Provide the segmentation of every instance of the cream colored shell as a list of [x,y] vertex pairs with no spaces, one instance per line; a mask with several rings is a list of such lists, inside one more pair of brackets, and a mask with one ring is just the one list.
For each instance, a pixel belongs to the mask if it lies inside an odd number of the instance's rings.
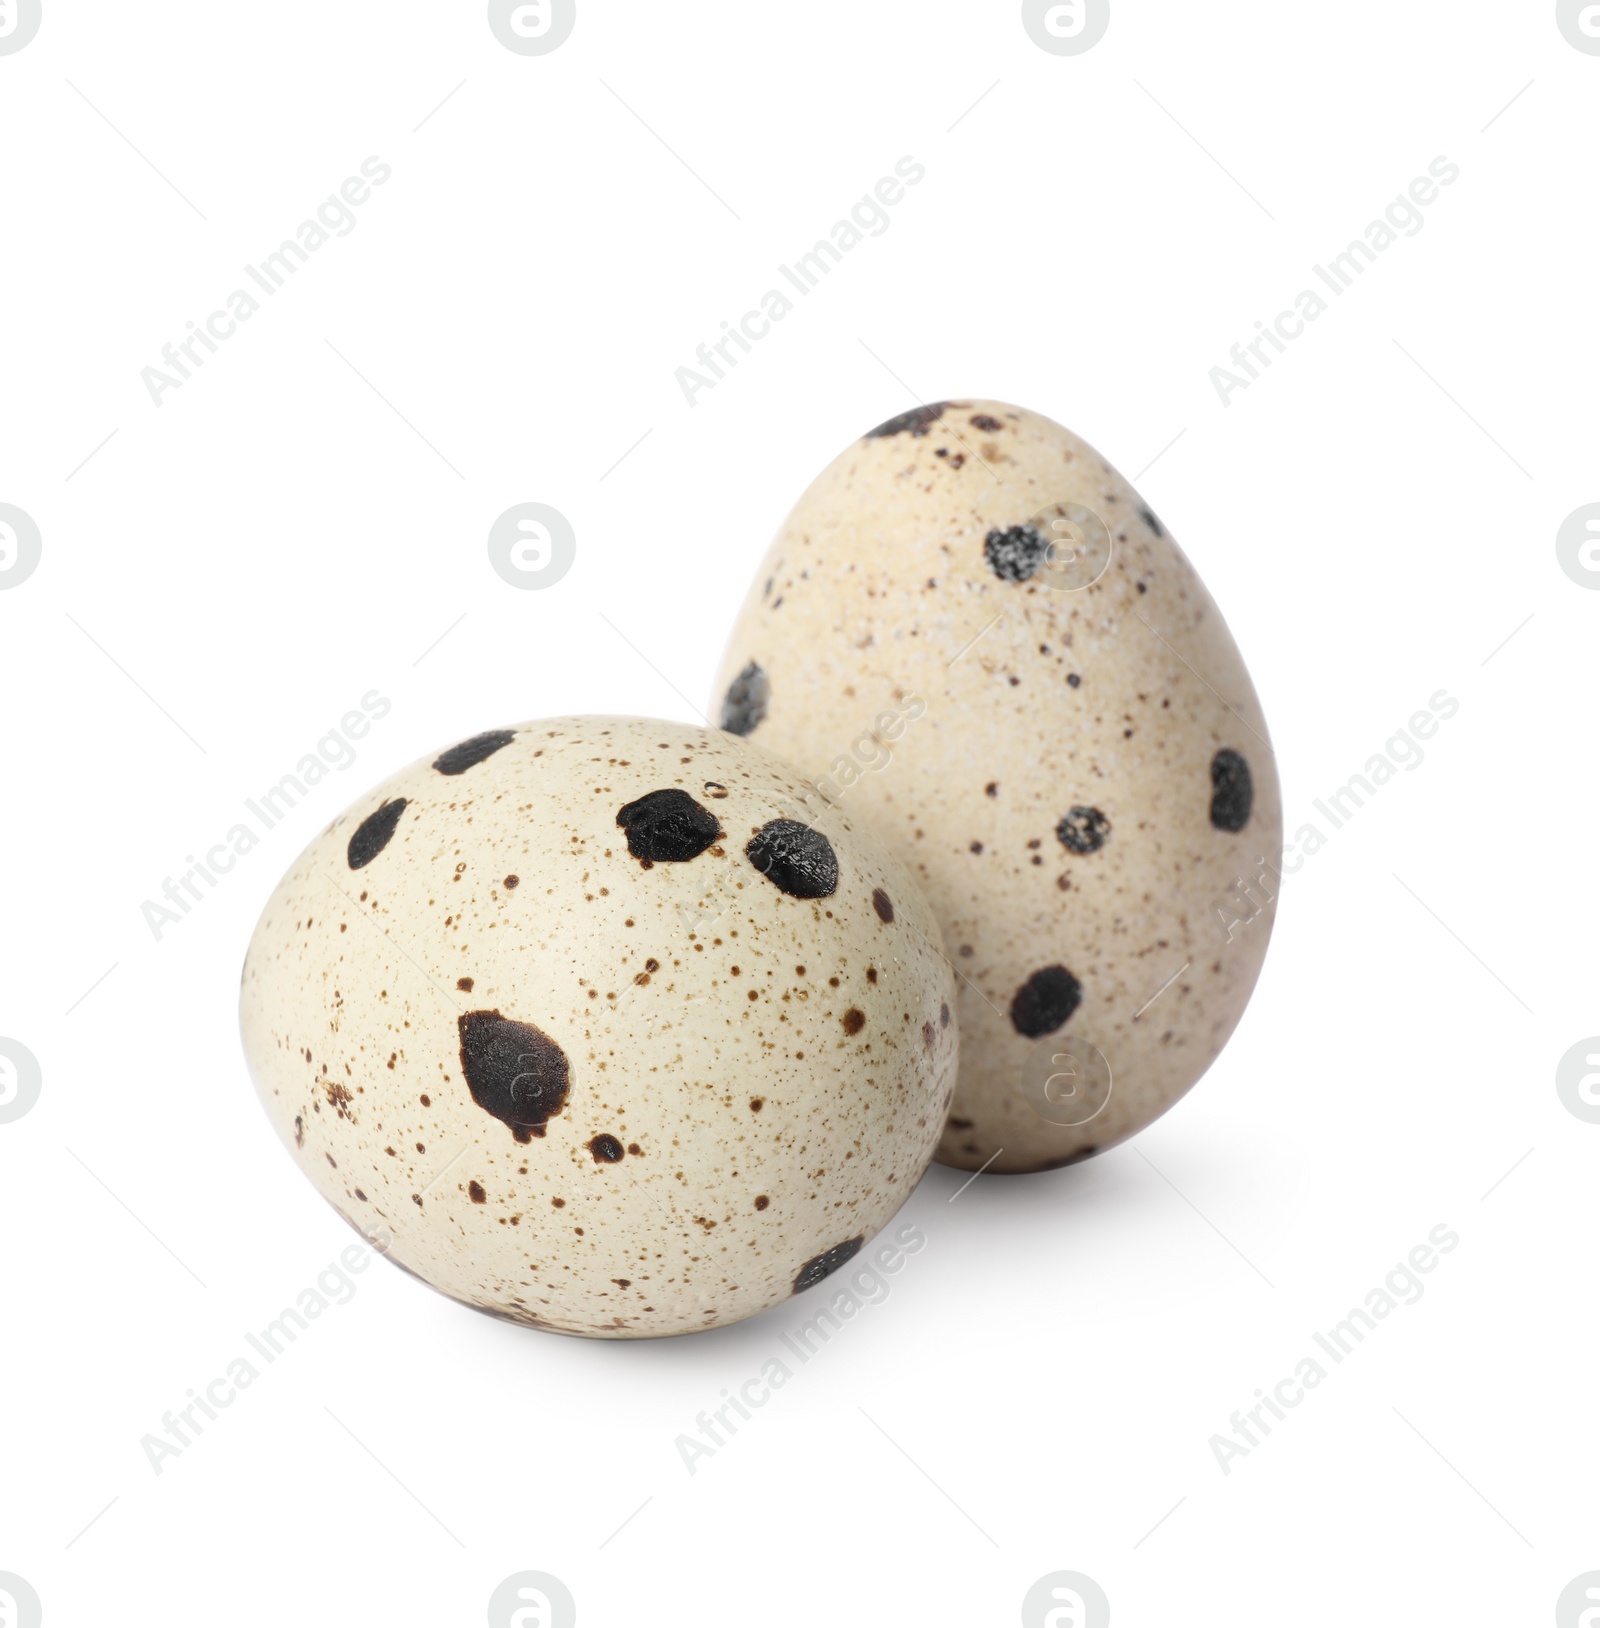
[[[1281,837],[1281,799],[1265,721],[1237,647],[1199,577],[1130,485],[1088,445],[1046,418],[995,402],[969,401],[916,410],[853,444],[802,495],[768,552],[734,629],[714,691],[725,722],[813,773],[823,795],[878,831],[911,865],[935,910],[958,981],[963,1054],[957,1093],[936,1158],[960,1168],[1022,1173],[1074,1162],[1136,1133],[1180,1098],[1214,1060],[1242,1015],[1267,950]],[[1063,1023],[1049,1021],[1067,1003],[1022,999],[1024,1035],[1012,1017],[1022,986],[1043,969],[1062,969],[1082,995]],[[1239,802],[1232,757],[1247,763],[1254,798],[1242,830],[1218,829],[1211,817],[1216,762],[1224,824]],[[1054,535],[1061,547],[1040,565],[1029,549]],[[1051,971],[1052,994],[1072,987]]]
[[[903,866],[842,814],[825,821],[838,879],[830,895],[798,898],[780,889],[745,853],[753,833],[774,819],[803,818],[803,780],[763,749],[714,729],[605,716],[524,723],[479,762],[443,773],[482,746],[411,765],[358,802],[306,848],[270,898],[248,949],[240,1012],[246,1056],[268,1113],[308,1179],[352,1225],[390,1238],[389,1257],[449,1295],[489,1312],[560,1332],[620,1338],[682,1333],[730,1322],[768,1308],[841,1265],[896,1212],[927,1166],[953,1089],[957,1054],[952,982],[930,913]],[[502,1020],[530,1026],[561,1049],[568,1069],[566,1098],[538,1132],[480,1107],[464,1065],[469,1034],[511,1033]],[[725,836],[687,861],[635,858],[617,812],[647,794],[676,787],[713,815]],[[555,1076],[530,1073],[512,1083],[525,1100]],[[552,1055],[511,1051],[536,1072]]]

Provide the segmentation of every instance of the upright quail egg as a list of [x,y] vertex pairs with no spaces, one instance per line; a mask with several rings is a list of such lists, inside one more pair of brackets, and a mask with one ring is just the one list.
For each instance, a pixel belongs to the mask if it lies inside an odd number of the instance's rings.
[[915,408],[847,447],[801,497],[770,547],[730,639],[715,692],[724,728],[768,745],[814,776],[813,798],[872,826],[911,867],[927,892],[960,983],[961,1077],[937,1159],[965,1169],[1026,1173],[1072,1163],[1131,1136],[1172,1105],[1213,1062],[1239,1020],[1258,976],[1271,930],[1282,808],[1268,730],[1240,654],[1206,588],[1153,511],[1093,448],[1046,418],[998,402],[957,401]]

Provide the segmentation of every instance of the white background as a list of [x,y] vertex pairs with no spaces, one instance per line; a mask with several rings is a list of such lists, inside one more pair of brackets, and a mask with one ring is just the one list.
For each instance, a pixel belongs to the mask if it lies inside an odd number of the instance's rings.
[[[31,1582],[51,1624],[477,1623],[508,1573],[537,1568],[567,1583],[584,1624],[1016,1623],[1025,1590],[1058,1568],[1094,1577],[1119,1624],[1546,1623],[1564,1586],[1600,1563],[1593,1198],[1600,1134],[1557,1099],[1557,1060],[1600,1026],[1593,933],[1594,655],[1599,602],[1558,568],[1556,529],[1599,495],[1594,180],[1600,61],[1563,40],[1549,4],[1117,0],[1105,40],[1080,57],[1036,47],[1011,3],[581,4],[572,38],[547,57],[503,49],[477,4],[46,4],[39,37],[0,64],[0,497],[38,522],[43,563],[0,602],[0,1029],[39,1057],[43,1097],[0,1133],[0,1567]],[[140,1445],[351,1242],[284,1155],[251,1093],[235,1031],[237,971],[257,911],[302,844],[382,775],[475,730],[569,710],[695,717],[747,578],[790,503],[842,445],[915,401],[966,393],[1026,404],[1076,429],[1140,484],[1223,606],[1275,731],[1291,834],[1442,688],[1459,714],[1285,885],[1275,943],[1243,1026],[1201,1087],[1134,1143],[1055,1175],[976,1180],[935,1167],[906,1209],[929,1243],[871,1306],[691,1477],[674,1440],[781,1348],[809,1302],[706,1336],[625,1345],[551,1338],[474,1316],[381,1263],[159,1478]],[[358,752],[158,943],[140,909],[373,688],[394,703]],[[673,376],[907,154],[928,176],[721,384],[688,406]],[[1258,382],[1223,406],[1207,376],[1443,154],[1461,178]],[[140,376],[373,154],[394,171],[337,238],[157,408]],[[1223,1473],[1209,1443],[1441,1222],[1460,1246],[1273,1435]],[[576,528],[577,565],[548,592],[517,592],[489,569],[488,526],[522,501],[554,505]]]

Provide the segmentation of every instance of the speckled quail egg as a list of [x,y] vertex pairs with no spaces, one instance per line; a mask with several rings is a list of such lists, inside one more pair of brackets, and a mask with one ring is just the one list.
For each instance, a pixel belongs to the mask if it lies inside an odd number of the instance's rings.
[[1239,651],[1206,588],[1155,514],[1100,454],[1048,418],[996,402],[962,401],[923,406],[888,421],[843,452],[798,500],[762,563],[726,650],[714,701],[726,730],[760,741],[809,772],[819,798],[873,828],[908,863],[928,895],[958,979],[962,1048],[958,1088],[936,1158],[959,1168],[1017,1173],[1065,1166],[1126,1139],[1163,1113],[1207,1070],[1239,1021],[1261,969],[1272,924],[1282,805],[1267,727]]
[[625,1338],[686,1333],[743,1319],[817,1283],[850,1260],[896,1211],[926,1169],[953,1093],[958,1051],[953,982],[932,915],[904,866],[766,749],[717,730],[627,717],[566,717],[484,733],[399,772],[332,823],[298,858],[265,907],[245,959],[240,1006],[245,1053],[267,1112],[310,1182],[359,1231],[387,1235],[389,1257],[452,1298],[523,1324],[570,1334]]

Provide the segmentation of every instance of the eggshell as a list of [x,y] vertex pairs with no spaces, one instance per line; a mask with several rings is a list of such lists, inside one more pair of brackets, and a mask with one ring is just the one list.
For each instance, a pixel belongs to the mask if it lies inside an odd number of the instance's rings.
[[1272,925],[1282,824],[1279,787],[1266,724],[1240,654],[1205,587],[1153,512],[1096,451],[1048,418],[999,403],[966,400],[921,407],[890,421],[844,451],[800,498],[766,555],[735,627],[717,680],[715,705],[725,728],[768,745],[813,775],[816,795],[875,828],[913,868],[935,910],[958,981],[963,1045],[958,1090],[936,1158],[961,1168],[1017,1173],[1059,1167],[1121,1142],[1169,1108],[1213,1062],[1239,1020],[1259,974]]
[[708,1329],[761,1311],[844,1268],[899,1207],[926,1168],[952,1093],[958,1056],[953,984],[930,912],[902,865],[837,810],[809,821],[803,779],[763,749],[717,730],[629,717],[553,719],[481,735],[401,771],[354,805],[308,846],[270,897],[247,953],[240,1005],[245,1054],[267,1112],[311,1183],[358,1230],[385,1238],[390,1258],[454,1298],[521,1323],[572,1334],[626,1338]]

